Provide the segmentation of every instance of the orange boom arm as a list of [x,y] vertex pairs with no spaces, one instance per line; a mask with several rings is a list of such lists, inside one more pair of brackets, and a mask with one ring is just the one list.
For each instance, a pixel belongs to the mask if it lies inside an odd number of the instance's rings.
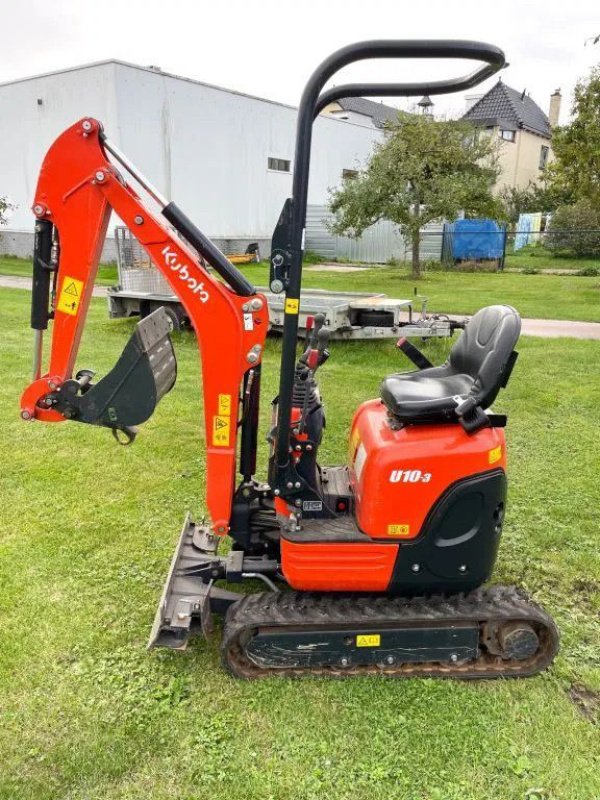
[[[201,353],[207,457],[207,505],[215,533],[227,533],[234,488],[237,435],[241,387],[251,370],[258,375],[268,323],[267,302],[174,205],[162,199],[105,137],[100,122],[86,117],[65,131],[52,145],[42,165],[33,208],[37,218],[36,237],[43,236],[51,222],[55,253],[54,264],[42,263],[36,254],[32,324],[36,331],[36,361],[33,381],[21,396],[21,416],[51,422],[61,421],[69,416],[62,409],[61,390],[73,385],[73,371],[111,211],[115,212],[138,239],[181,302],[194,328]],[[46,293],[46,319],[54,319],[48,370],[41,369],[41,331],[48,325],[34,321],[37,299],[36,284],[50,280],[43,270],[53,273],[55,292],[50,310]],[[162,215],[171,220],[202,255],[202,259],[158,215],[152,213],[107,157],[109,150],[160,204]],[[208,261],[235,289],[208,273],[203,262]],[[84,387],[89,377],[79,383]]]

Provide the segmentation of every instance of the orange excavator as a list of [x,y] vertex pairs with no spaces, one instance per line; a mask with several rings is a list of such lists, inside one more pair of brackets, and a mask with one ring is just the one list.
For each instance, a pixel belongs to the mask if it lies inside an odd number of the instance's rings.
[[[299,106],[292,197],[286,201],[272,239],[270,290],[286,293],[279,394],[273,401],[268,470],[259,479],[256,462],[261,366],[269,316],[265,299],[175,204],[161,195],[108,137],[100,122],[86,116],[59,136],[44,158],[33,207],[36,220],[31,325],[35,332],[34,378],[21,397],[21,415],[25,420],[72,421],[108,427],[119,440],[127,444],[176,380],[176,360],[162,308],[140,321],[113,370],[96,382],[93,371],[74,367],[110,214],[113,210],[136,237],[168,281],[192,322],[201,353],[206,441],[206,520],[186,518],[155,618],[149,644],[184,649],[192,634],[211,631],[214,613],[223,615],[222,656],[224,667],[239,678],[302,674],[416,676],[480,678],[529,676],[545,668],[557,653],[558,633],[552,618],[515,586],[483,588],[495,565],[507,500],[505,418],[489,409],[514,367],[521,320],[514,308],[498,304],[475,313],[442,366],[433,366],[414,345],[401,339],[399,347],[415,364],[416,370],[385,376],[379,396],[360,405],[352,422],[346,464],[323,468],[317,459],[326,421],[316,375],[329,357],[326,320],[316,316],[299,351],[298,322],[312,126],[314,118],[327,104],[340,97],[430,95],[469,89],[505,66],[503,51],[491,45],[466,41],[366,41],[343,48],[323,62],[308,81]],[[468,76],[429,82],[324,86],[341,67],[368,58],[456,58],[483,62]],[[52,339],[48,366],[42,367],[42,336],[52,320]],[[262,591],[234,592],[247,580]],[[232,545],[224,555],[217,550],[226,537]]]

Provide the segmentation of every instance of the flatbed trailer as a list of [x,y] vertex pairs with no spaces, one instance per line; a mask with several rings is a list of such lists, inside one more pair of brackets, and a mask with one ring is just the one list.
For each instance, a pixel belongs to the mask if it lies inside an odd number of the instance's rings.
[[[325,314],[325,324],[332,339],[376,339],[399,337],[439,338],[451,336],[454,330],[463,325],[445,316],[427,313],[427,298],[418,295],[410,299],[389,298],[385,294],[369,293],[335,292],[324,290],[302,290],[299,317],[299,331],[304,335],[308,318],[320,313]],[[190,324],[183,309],[175,295],[128,289],[116,286],[107,290],[109,317],[113,319],[136,316],[145,317],[161,306],[165,308],[173,330],[182,329]],[[278,334],[283,329],[285,295],[278,295],[260,287],[256,290],[266,295],[269,309],[269,331]]]
[[[464,325],[451,320],[445,315],[427,313],[427,297],[415,294],[411,299],[391,298],[381,293],[345,292],[320,289],[302,289],[299,316],[299,333],[305,335],[307,319],[321,313],[325,315],[325,324],[332,339],[376,339],[399,337],[439,338],[451,336],[455,329]],[[107,290],[109,318],[145,317],[160,307],[165,307],[172,329],[185,328],[189,323],[184,309],[168,284],[128,229],[119,227],[116,232],[119,284]],[[271,332],[278,333],[283,330],[285,294],[275,294],[266,287],[257,289],[266,296],[269,309],[269,327]]]

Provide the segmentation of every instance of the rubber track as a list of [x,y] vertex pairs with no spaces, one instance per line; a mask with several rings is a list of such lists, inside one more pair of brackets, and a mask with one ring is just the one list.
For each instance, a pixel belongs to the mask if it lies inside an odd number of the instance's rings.
[[[465,594],[407,598],[376,595],[360,595],[348,596],[287,591],[275,593],[266,592],[248,595],[230,607],[225,618],[221,651],[223,666],[236,678],[251,679],[265,676],[298,677],[309,675],[340,677],[375,674],[393,677],[449,677],[463,679],[526,677],[539,673],[550,664],[558,651],[559,633],[553,619],[521,590],[515,587],[495,586]],[[490,653],[482,646],[477,660],[456,664],[437,662],[339,667],[323,666],[311,667],[259,667],[245,654],[244,644],[258,627],[304,627],[311,630],[341,625],[350,629],[366,629],[412,623],[444,623],[477,622],[481,632],[485,623],[514,621],[530,622],[538,634],[541,646],[534,655],[524,660],[510,660]]]

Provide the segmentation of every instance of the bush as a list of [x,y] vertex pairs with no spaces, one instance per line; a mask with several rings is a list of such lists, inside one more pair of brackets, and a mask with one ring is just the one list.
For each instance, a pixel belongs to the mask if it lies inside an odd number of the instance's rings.
[[7,201],[6,197],[0,196],[0,225],[5,224],[7,220],[6,212],[14,207]]
[[582,257],[600,257],[600,209],[588,200],[582,200],[572,205],[559,207],[551,220],[546,238],[545,245],[555,256]]

